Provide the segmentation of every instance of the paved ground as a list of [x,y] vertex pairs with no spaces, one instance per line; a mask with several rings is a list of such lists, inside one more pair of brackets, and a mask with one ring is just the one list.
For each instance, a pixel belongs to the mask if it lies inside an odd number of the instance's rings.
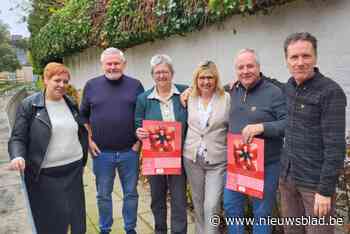
[[23,192],[20,178],[18,173],[10,172],[6,169],[8,164],[1,163],[0,166],[0,218],[1,222],[0,225],[0,234],[31,234],[32,230],[31,226],[30,219],[28,219],[28,210],[25,204],[25,198]]
[[[148,184],[143,182],[140,180],[138,185],[139,199],[138,218],[136,231],[141,234],[149,234],[154,233],[153,228],[154,223],[152,214],[150,208],[150,193]],[[87,209],[87,214],[88,234],[97,233],[98,227],[98,215],[96,203],[96,198],[95,181],[94,176],[91,169],[91,163],[90,159],[88,165],[85,171],[84,179]],[[112,233],[123,233],[122,207],[122,195],[120,183],[118,178],[116,178],[115,183],[114,190],[112,196],[113,204],[114,208],[114,223],[112,229]],[[188,229],[189,233],[194,233],[194,228],[193,217],[191,213],[189,213],[188,218],[189,225]],[[168,216],[168,225],[169,223],[170,214]]]
[[10,98],[10,96],[1,96],[0,99],[0,163],[9,161],[8,160],[7,151],[7,145],[9,134],[9,129],[6,111],[5,109],[7,103]]
[[[32,233],[30,222],[25,203],[25,198],[22,189],[21,180],[17,172],[9,171],[7,169],[8,163],[2,163],[0,166],[0,221],[1,219],[0,230],[0,234],[21,234]],[[84,172],[84,182],[86,199],[87,219],[87,234],[98,234],[98,214],[96,200],[95,180],[89,163]],[[150,208],[150,197],[149,186],[141,181],[140,181],[138,186],[139,196],[138,218],[136,232],[142,234],[149,234],[154,233],[153,228],[153,217]],[[114,218],[114,223],[112,229],[112,233],[124,233],[123,226],[122,211],[122,193],[118,178],[116,178],[113,194]],[[194,233],[194,227],[192,214],[188,214],[189,229],[189,233]]]
[[9,129],[6,111],[6,105],[11,96],[1,96],[0,99],[0,221],[1,219],[0,228],[0,234],[28,234],[32,233],[32,228],[28,214],[28,210],[26,206],[25,198],[22,187],[21,180],[18,172],[11,172],[7,170],[8,165],[7,164],[9,160],[7,152],[7,145],[9,134]]

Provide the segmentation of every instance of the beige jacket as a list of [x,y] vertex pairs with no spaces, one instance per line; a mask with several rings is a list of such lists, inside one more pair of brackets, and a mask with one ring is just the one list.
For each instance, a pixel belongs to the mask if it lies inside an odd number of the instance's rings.
[[190,97],[188,101],[188,128],[185,142],[183,156],[196,162],[196,156],[198,148],[200,145],[201,141],[204,141],[207,150],[205,160],[210,164],[220,163],[226,161],[227,145],[227,136],[230,105],[230,94],[226,93],[222,96],[217,95],[213,101],[212,106],[213,109],[208,121],[208,126],[202,130],[200,127],[199,112],[198,107],[199,97]]

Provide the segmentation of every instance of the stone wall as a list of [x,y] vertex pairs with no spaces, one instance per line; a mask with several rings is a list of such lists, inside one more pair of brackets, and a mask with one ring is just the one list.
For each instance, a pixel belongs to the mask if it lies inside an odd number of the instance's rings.
[[7,144],[9,137],[11,128],[13,124],[17,107],[20,101],[27,95],[24,89],[16,92],[0,96],[0,221],[1,219],[0,230],[0,234],[37,234],[33,225],[28,201],[27,200],[24,183],[20,174],[16,171],[9,171],[8,168],[9,157],[7,151]]
[[[345,90],[347,95],[350,96],[350,48],[349,44],[350,38],[349,16],[350,8],[350,0],[330,0],[302,1],[294,2],[275,9],[268,15],[248,16],[244,17],[236,16],[227,19],[224,23],[208,27],[198,32],[194,32],[185,36],[174,36],[167,39],[141,45],[125,50],[128,62],[127,73],[140,79],[147,89],[154,83],[151,78],[149,61],[152,55],[159,53],[167,53],[173,58],[175,70],[175,82],[190,84],[194,68],[200,61],[209,59],[214,61],[218,64],[224,83],[233,78],[233,58],[240,49],[248,47],[255,48],[260,54],[262,70],[265,74],[277,78],[282,81],[286,81],[289,76],[284,59],[282,44],[288,34],[298,31],[309,31],[319,39],[319,58],[318,63],[322,72],[337,81]],[[101,74],[99,56],[101,50],[96,48],[90,48],[81,53],[65,58],[65,62],[71,69],[73,75],[72,83],[78,88],[83,88],[86,81],[95,76]],[[350,127],[349,117],[346,125]],[[350,110],[348,106],[347,115],[349,116]]]

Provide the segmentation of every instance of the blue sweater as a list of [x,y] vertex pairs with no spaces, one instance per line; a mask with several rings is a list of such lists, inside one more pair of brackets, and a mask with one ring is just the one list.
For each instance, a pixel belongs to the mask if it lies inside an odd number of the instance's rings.
[[125,150],[131,147],[136,141],[134,122],[134,113],[136,104],[137,96],[144,91],[142,84],[136,79],[123,75],[119,80],[109,80],[103,75],[88,81],[84,89],[82,101],[80,109],[82,119],[85,123],[89,123],[92,128],[93,139],[101,150],[107,150],[114,151]]

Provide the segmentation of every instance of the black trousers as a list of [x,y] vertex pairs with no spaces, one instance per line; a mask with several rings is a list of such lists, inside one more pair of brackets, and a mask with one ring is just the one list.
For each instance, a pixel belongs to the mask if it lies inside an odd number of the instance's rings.
[[167,234],[167,207],[166,203],[168,190],[169,189],[170,193],[171,215],[171,234],[187,234],[187,209],[186,186],[186,179],[184,174],[180,175],[166,175],[148,176],[149,180],[151,189],[151,207],[152,211],[155,221],[155,234]]
[[86,232],[86,223],[85,200],[84,195],[82,173],[83,175],[83,167],[82,160],[81,160],[62,166],[44,169],[42,170],[38,181],[35,181],[29,173],[25,173],[25,180],[29,199],[34,221],[38,234],[66,234],[69,226],[71,230],[71,234],[82,234]]

